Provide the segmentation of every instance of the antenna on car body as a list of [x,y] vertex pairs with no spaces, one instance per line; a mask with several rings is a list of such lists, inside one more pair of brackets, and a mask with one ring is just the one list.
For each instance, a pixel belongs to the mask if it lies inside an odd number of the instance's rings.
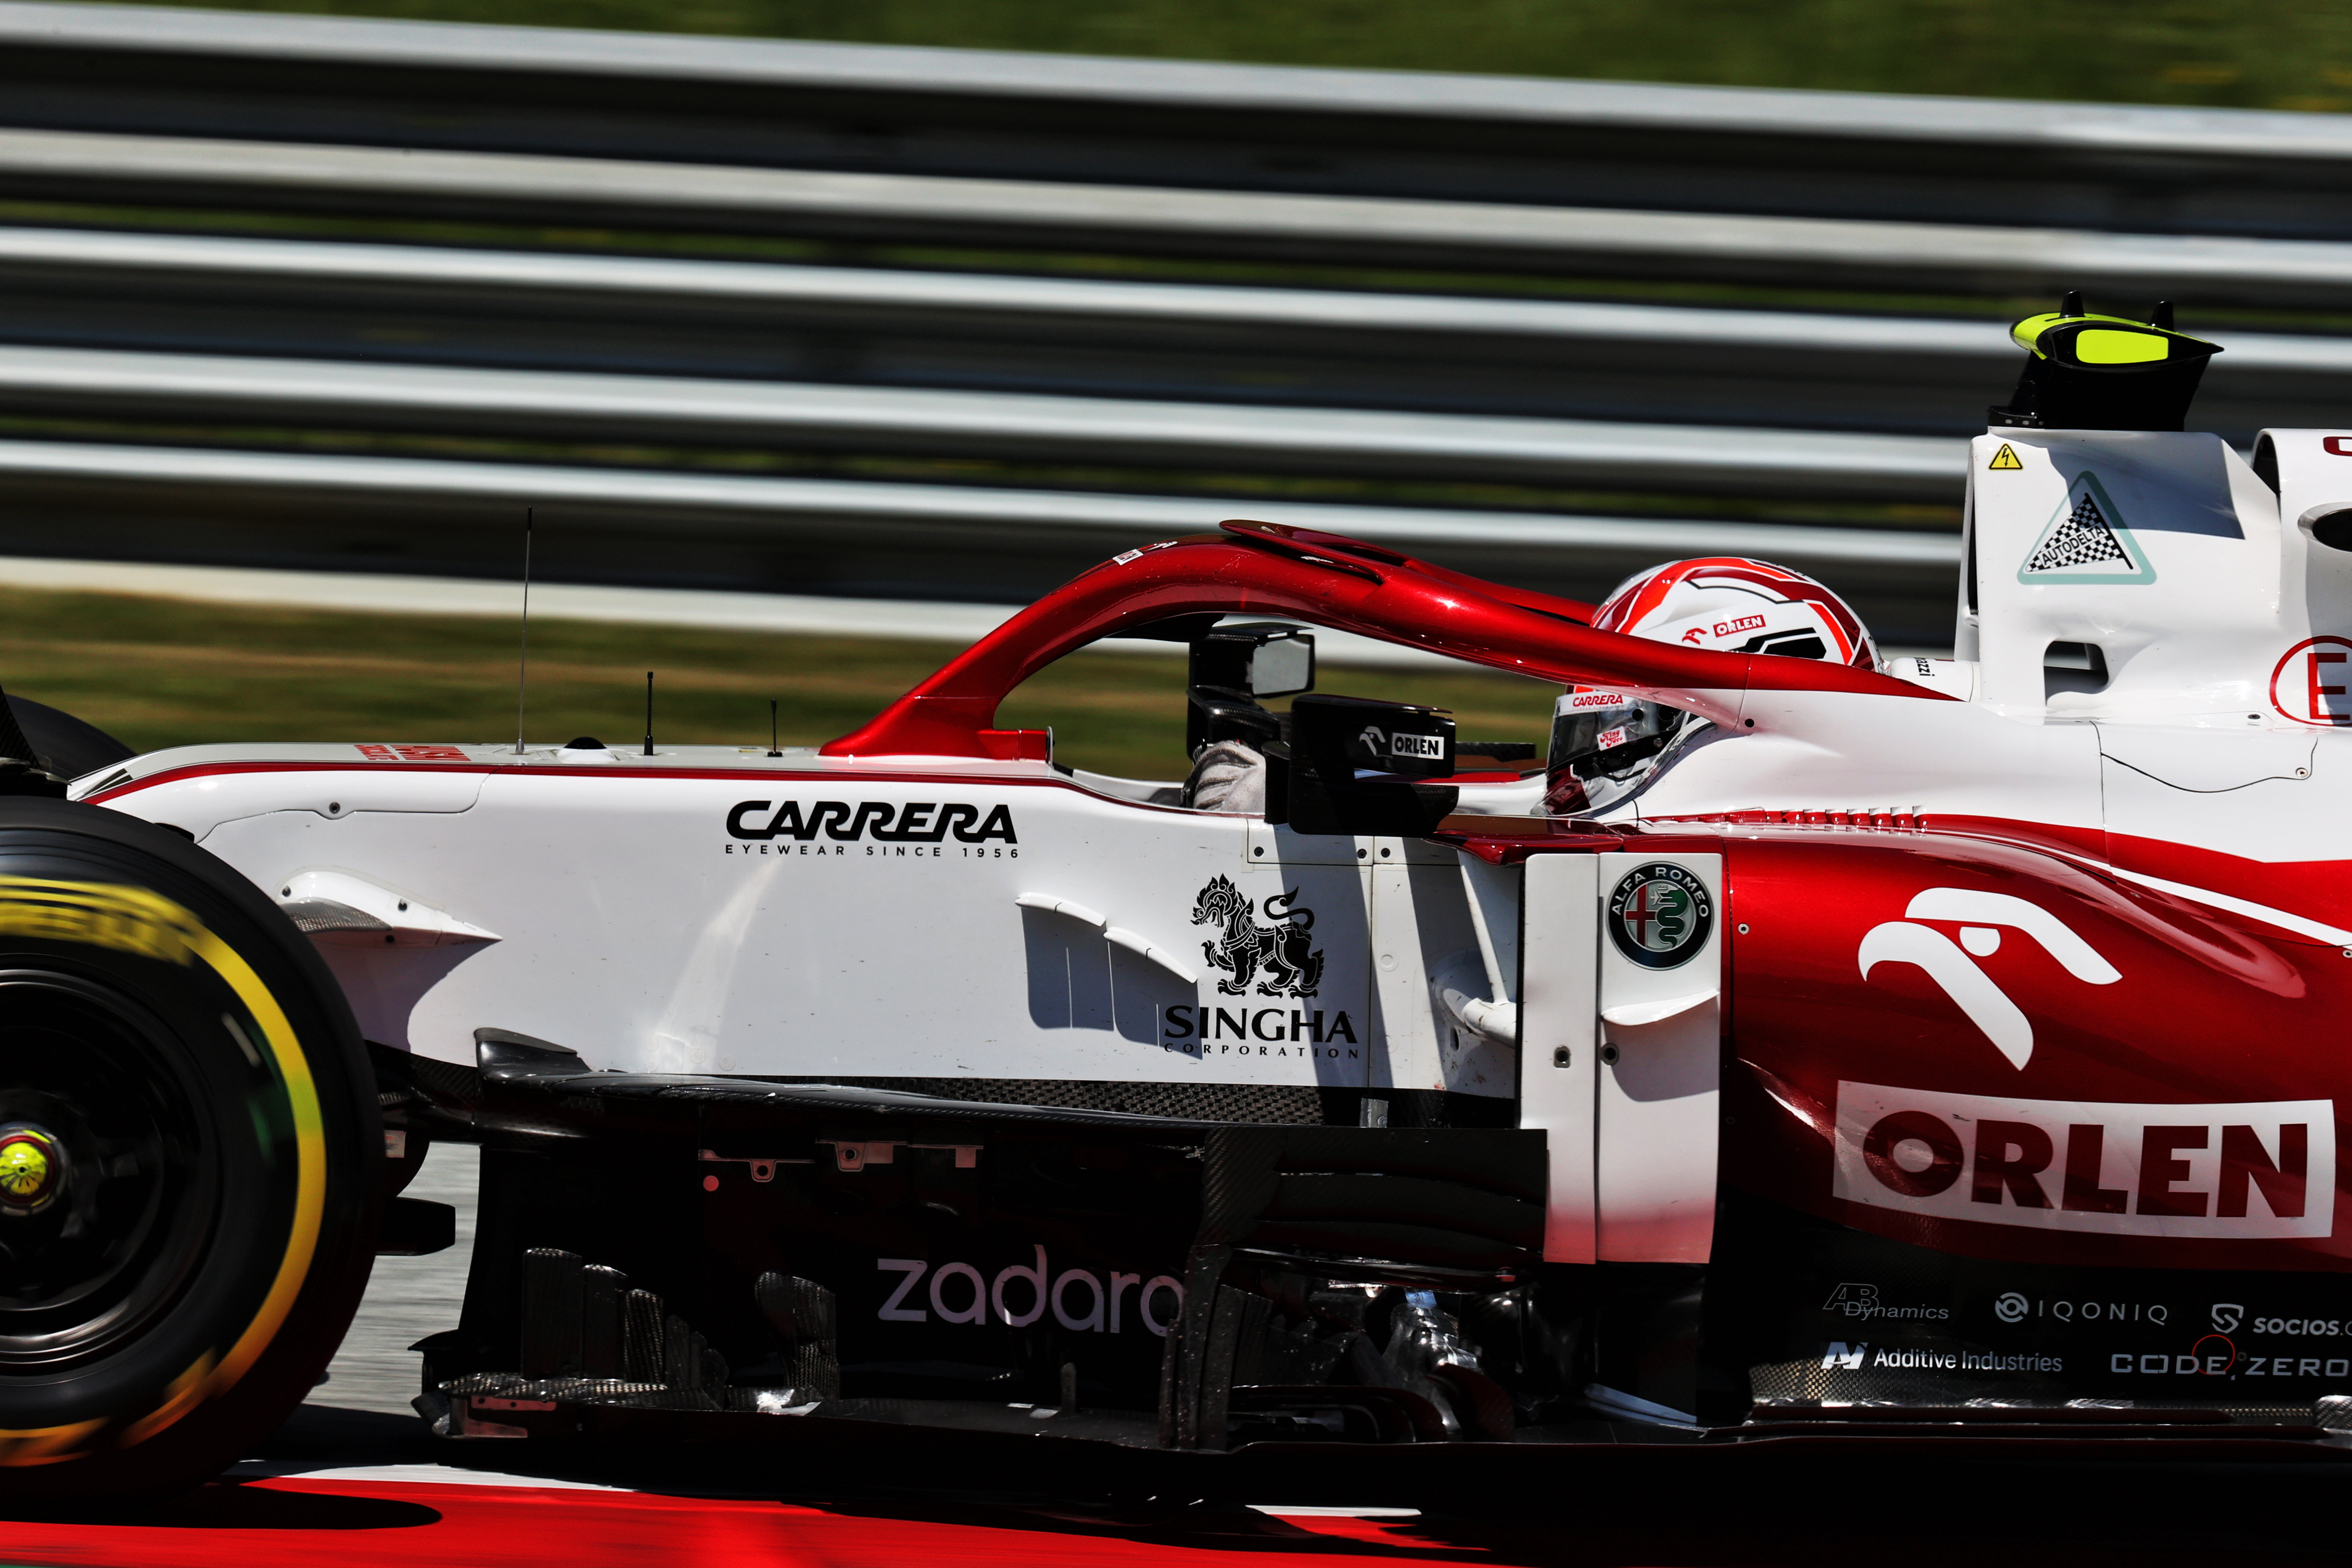
[[656,755],[653,730],[654,670],[648,670],[646,674],[646,728],[644,740],[643,755],[649,757]]
[[778,742],[779,728],[778,716],[778,699],[772,698],[770,701],[772,731],[771,747],[766,754],[772,758],[780,758],[782,754]]
[[514,753],[519,756],[525,754],[524,719],[528,668],[528,620],[535,509],[527,508],[525,550],[522,578],[522,616],[518,691],[518,732]]

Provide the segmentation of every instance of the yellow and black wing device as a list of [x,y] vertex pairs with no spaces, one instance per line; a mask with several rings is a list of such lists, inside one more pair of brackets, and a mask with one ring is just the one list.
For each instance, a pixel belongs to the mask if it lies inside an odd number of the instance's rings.
[[2078,295],[2069,294],[2061,310],[2028,318],[2013,326],[2011,336],[2029,355],[2010,405],[1989,409],[1989,423],[1994,427],[2180,431],[2207,363],[2220,346],[2174,331],[2168,305],[2158,305],[2154,322],[2084,312]]

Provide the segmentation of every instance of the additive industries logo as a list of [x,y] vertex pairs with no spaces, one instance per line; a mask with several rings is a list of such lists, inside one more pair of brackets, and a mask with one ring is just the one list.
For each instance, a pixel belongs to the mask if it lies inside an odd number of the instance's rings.
[[1669,969],[1687,962],[1704,948],[1711,931],[1714,914],[1711,893],[1701,877],[1683,867],[1663,862],[1645,865],[1628,872],[1618,883],[1609,900],[1607,923],[1614,945],[1628,961],[1649,969]]
[[1255,983],[1259,995],[1306,998],[1317,995],[1325,966],[1324,953],[1311,945],[1314,911],[1296,906],[1297,889],[1266,897],[1263,909],[1272,926],[1257,924],[1252,902],[1227,876],[1213,878],[1198,894],[1191,923],[1222,926],[1220,935],[1202,944],[1207,963],[1230,976],[1217,983],[1221,994],[1244,995],[1263,969],[1265,978]]
[[2064,1372],[2063,1357],[2031,1352],[2021,1354],[1948,1350],[1936,1347],[1880,1347],[1874,1352],[1871,1343],[1832,1341],[1826,1346],[1820,1363],[1820,1371],[1877,1371],[1884,1370],[2055,1373]]
[[2153,567],[2109,493],[2094,474],[2084,470],[2070,486],[2065,501],[2056,510],[2017,574],[2021,584],[2144,584],[2155,581]]

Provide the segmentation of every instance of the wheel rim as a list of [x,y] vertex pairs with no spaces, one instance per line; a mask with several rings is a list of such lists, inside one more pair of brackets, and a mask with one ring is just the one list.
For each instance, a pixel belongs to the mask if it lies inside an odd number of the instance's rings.
[[[199,1108],[217,1102],[194,1075],[188,1048],[162,1020],[114,988],[70,975],[23,971],[0,973],[0,1369],[19,1374],[60,1371],[96,1359],[145,1331],[182,1297],[214,1233],[220,1187],[219,1139]],[[27,1203],[6,1188],[11,1146],[23,1181],[46,1159]]]

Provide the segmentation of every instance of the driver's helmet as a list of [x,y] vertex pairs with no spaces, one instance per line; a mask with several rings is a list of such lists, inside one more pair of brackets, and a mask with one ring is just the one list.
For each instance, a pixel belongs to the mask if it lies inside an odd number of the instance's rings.
[[[1860,618],[1835,594],[1808,576],[1768,563],[1735,557],[1706,557],[1664,565],[1636,574],[1619,585],[1599,607],[1592,626],[1709,651],[1773,654],[1876,668],[1877,651]],[[1557,816],[1601,810],[1638,789],[1670,746],[1706,721],[1683,710],[1605,687],[1576,686],[1558,699],[1550,746],[1546,806]]]

